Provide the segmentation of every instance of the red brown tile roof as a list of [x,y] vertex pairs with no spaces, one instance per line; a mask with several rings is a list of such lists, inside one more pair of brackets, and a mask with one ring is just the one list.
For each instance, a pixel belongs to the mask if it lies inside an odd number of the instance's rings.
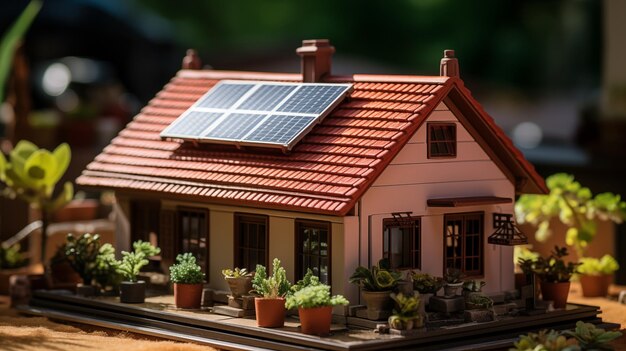
[[265,150],[249,149],[239,150],[229,146],[211,145],[194,146],[181,140],[161,140],[159,133],[179,116],[210,88],[222,79],[234,79],[284,81],[301,81],[301,74],[284,74],[201,70],[182,70],[165,87],[87,167],[77,181],[79,185],[134,192],[148,192],[200,202],[212,202],[345,216],[430,113],[452,90],[459,92],[477,106],[478,118],[493,131],[490,140],[503,146],[506,151],[504,164],[512,163],[514,176],[529,180],[520,191],[533,192],[545,191],[543,180],[493,121],[474,101],[458,79],[446,77],[355,75],[347,77],[330,77],[327,82],[352,82],[354,90],[351,95],[317,126],[288,154],[279,154]]

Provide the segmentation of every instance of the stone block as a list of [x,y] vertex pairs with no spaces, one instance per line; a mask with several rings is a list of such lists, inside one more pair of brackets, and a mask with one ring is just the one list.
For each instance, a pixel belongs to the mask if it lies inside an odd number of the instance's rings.
[[253,296],[247,295],[241,297],[242,301],[242,308],[246,310],[255,310],[255,297]]
[[388,319],[391,315],[391,311],[383,311],[379,310],[375,311],[375,310],[360,309],[356,311],[356,317],[361,318],[363,318],[375,321],[384,320]]
[[366,306],[364,305],[352,305],[348,307],[348,315],[353,317],[356,316],[358,310],[365,309],[366,309]]
[[206,307],[212,307],[214,304],[213,294],[213,290],[205,288],[202,293],[201,306]]
[[505,294],[503,293],[487,293],[486,296],[487,296],[493,300],[494,304],[500,304],[505,303]]
[[213,313],[239,318],[245,317],[248,316],[254,316],[256,312],[249,310],[245,310],[228,306],[221,305],[219,306],[214,306],[213,309]]
[[493,306],[493,310],[495,314],[499,316],[509,314],[511,311],[519,308],[517,304],[512,302],[504,304],[498,304]]
[[462,311],[464,308],[464,298],[460,296],[455,297],[451,298],[444,298],[436,296],[430,297],[429,305],[429,309],[435,311],[443,313],[448,314],[459,311]]
[[482,323],[492,321],[494,320],[494,316],[492,311],[490,310],[465,310],[464,313],[464,318],[466,322],[473,322]]
[[231,307],[241,309],[243,309],[243,303],[242,299],[233,297],[231,294],[228,298],[228,306]]

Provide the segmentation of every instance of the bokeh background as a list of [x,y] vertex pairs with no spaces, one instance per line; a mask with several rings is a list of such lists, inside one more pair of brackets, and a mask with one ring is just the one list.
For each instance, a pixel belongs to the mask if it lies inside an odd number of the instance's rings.
[[[409,0],[381,1],[376,0],[308,1],[271,0],[263,1],[77,0],[46,0],[16,55],[8,96],[16,105],[14,115],[1,114],[0,137],[4,150],[21,138],[51,149],[62,141],[71,143],[74,159],[66,178],[74,179],[86,165],[177,71],[187,48],[197,49],[205,65],[218,69],[298,72],[300,61],[295,52],[302,39],[329,38],[337,50],[333,60],[333,74],[371,73],[437,75],[443,49],[455,49],[466,85],[544,177],[559,171],[571,173],[594,192],[610,191],[626,195],[626,34],[626,0],[533,0],[521,1]],[[1,201],[0,206],[0,238],[10,236],[27,222],[22,205]],[[13,0],[0,2],[0,33],[4,33],[25,7],[28,0]],[[613,248],[624,268],[626,265],[626,231],[623,225],[616,227],[616,234],[602,237],[606,245]],[[626,283],[625,269],[617,281]]]

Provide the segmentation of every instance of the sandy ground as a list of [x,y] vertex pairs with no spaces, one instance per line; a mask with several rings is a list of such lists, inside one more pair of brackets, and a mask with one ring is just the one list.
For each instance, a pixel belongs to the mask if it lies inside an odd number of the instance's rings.
[[23,317],[8,308],[8,299],[4,296],[0,296],[0,351],[71,351],[94,350],[109,351],[113,350],[154,351],[211,351],[213,348],[198,345],[167,341],[119,331],[97,329],[87,326],[63,324],[59,322],[54,322],[42,317]]
[[[8,308],[8,298],[0,295],[0,350],[15,351],[49,350],[54,351],[104,350],[108,351],[113,350],[199,351],[215,350],[209,347],[161,340],[140,335],[112,330],[104,330],[88,326],[73,324],[69,325],[39,317],[25,317]],[[621,324],[621,330],[626,330],[626,305],[604,298],[583,298],[580,294],[580,287],[574,283],[570,295],[569,302],[600,306],[603,320]],[[626,337],[622,337],[613,343],[616,349],[626,351]],[[613,287],[611,293],[616,296],[622,288]]]

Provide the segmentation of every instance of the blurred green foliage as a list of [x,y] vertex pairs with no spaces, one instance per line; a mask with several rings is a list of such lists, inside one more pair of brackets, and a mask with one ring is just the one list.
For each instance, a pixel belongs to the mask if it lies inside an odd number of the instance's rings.
[[484,0],[480,2],[451,0],[399,0],[395,1],[357,0],[332,1],[322,0],[309,2],[280,0],[271,0],[259,2],[237,1],[172,2],[165,0],[138,0],[141,4],[174,22],[180,44],[199,49],[210,65],[220,54],[235,57],[273,54],[288,57],[303,39],[329,38],[340,54],[360,57],[398,67],[399,73],[438,74],[438,63],[443,49],[454,48],[461,62],[462,75],[529,88],[549,88],[557,85],[570,86],[577,83],[599,82],[600,54],[601,48],[600,1],[546,1],[534,0],[519,2]]

